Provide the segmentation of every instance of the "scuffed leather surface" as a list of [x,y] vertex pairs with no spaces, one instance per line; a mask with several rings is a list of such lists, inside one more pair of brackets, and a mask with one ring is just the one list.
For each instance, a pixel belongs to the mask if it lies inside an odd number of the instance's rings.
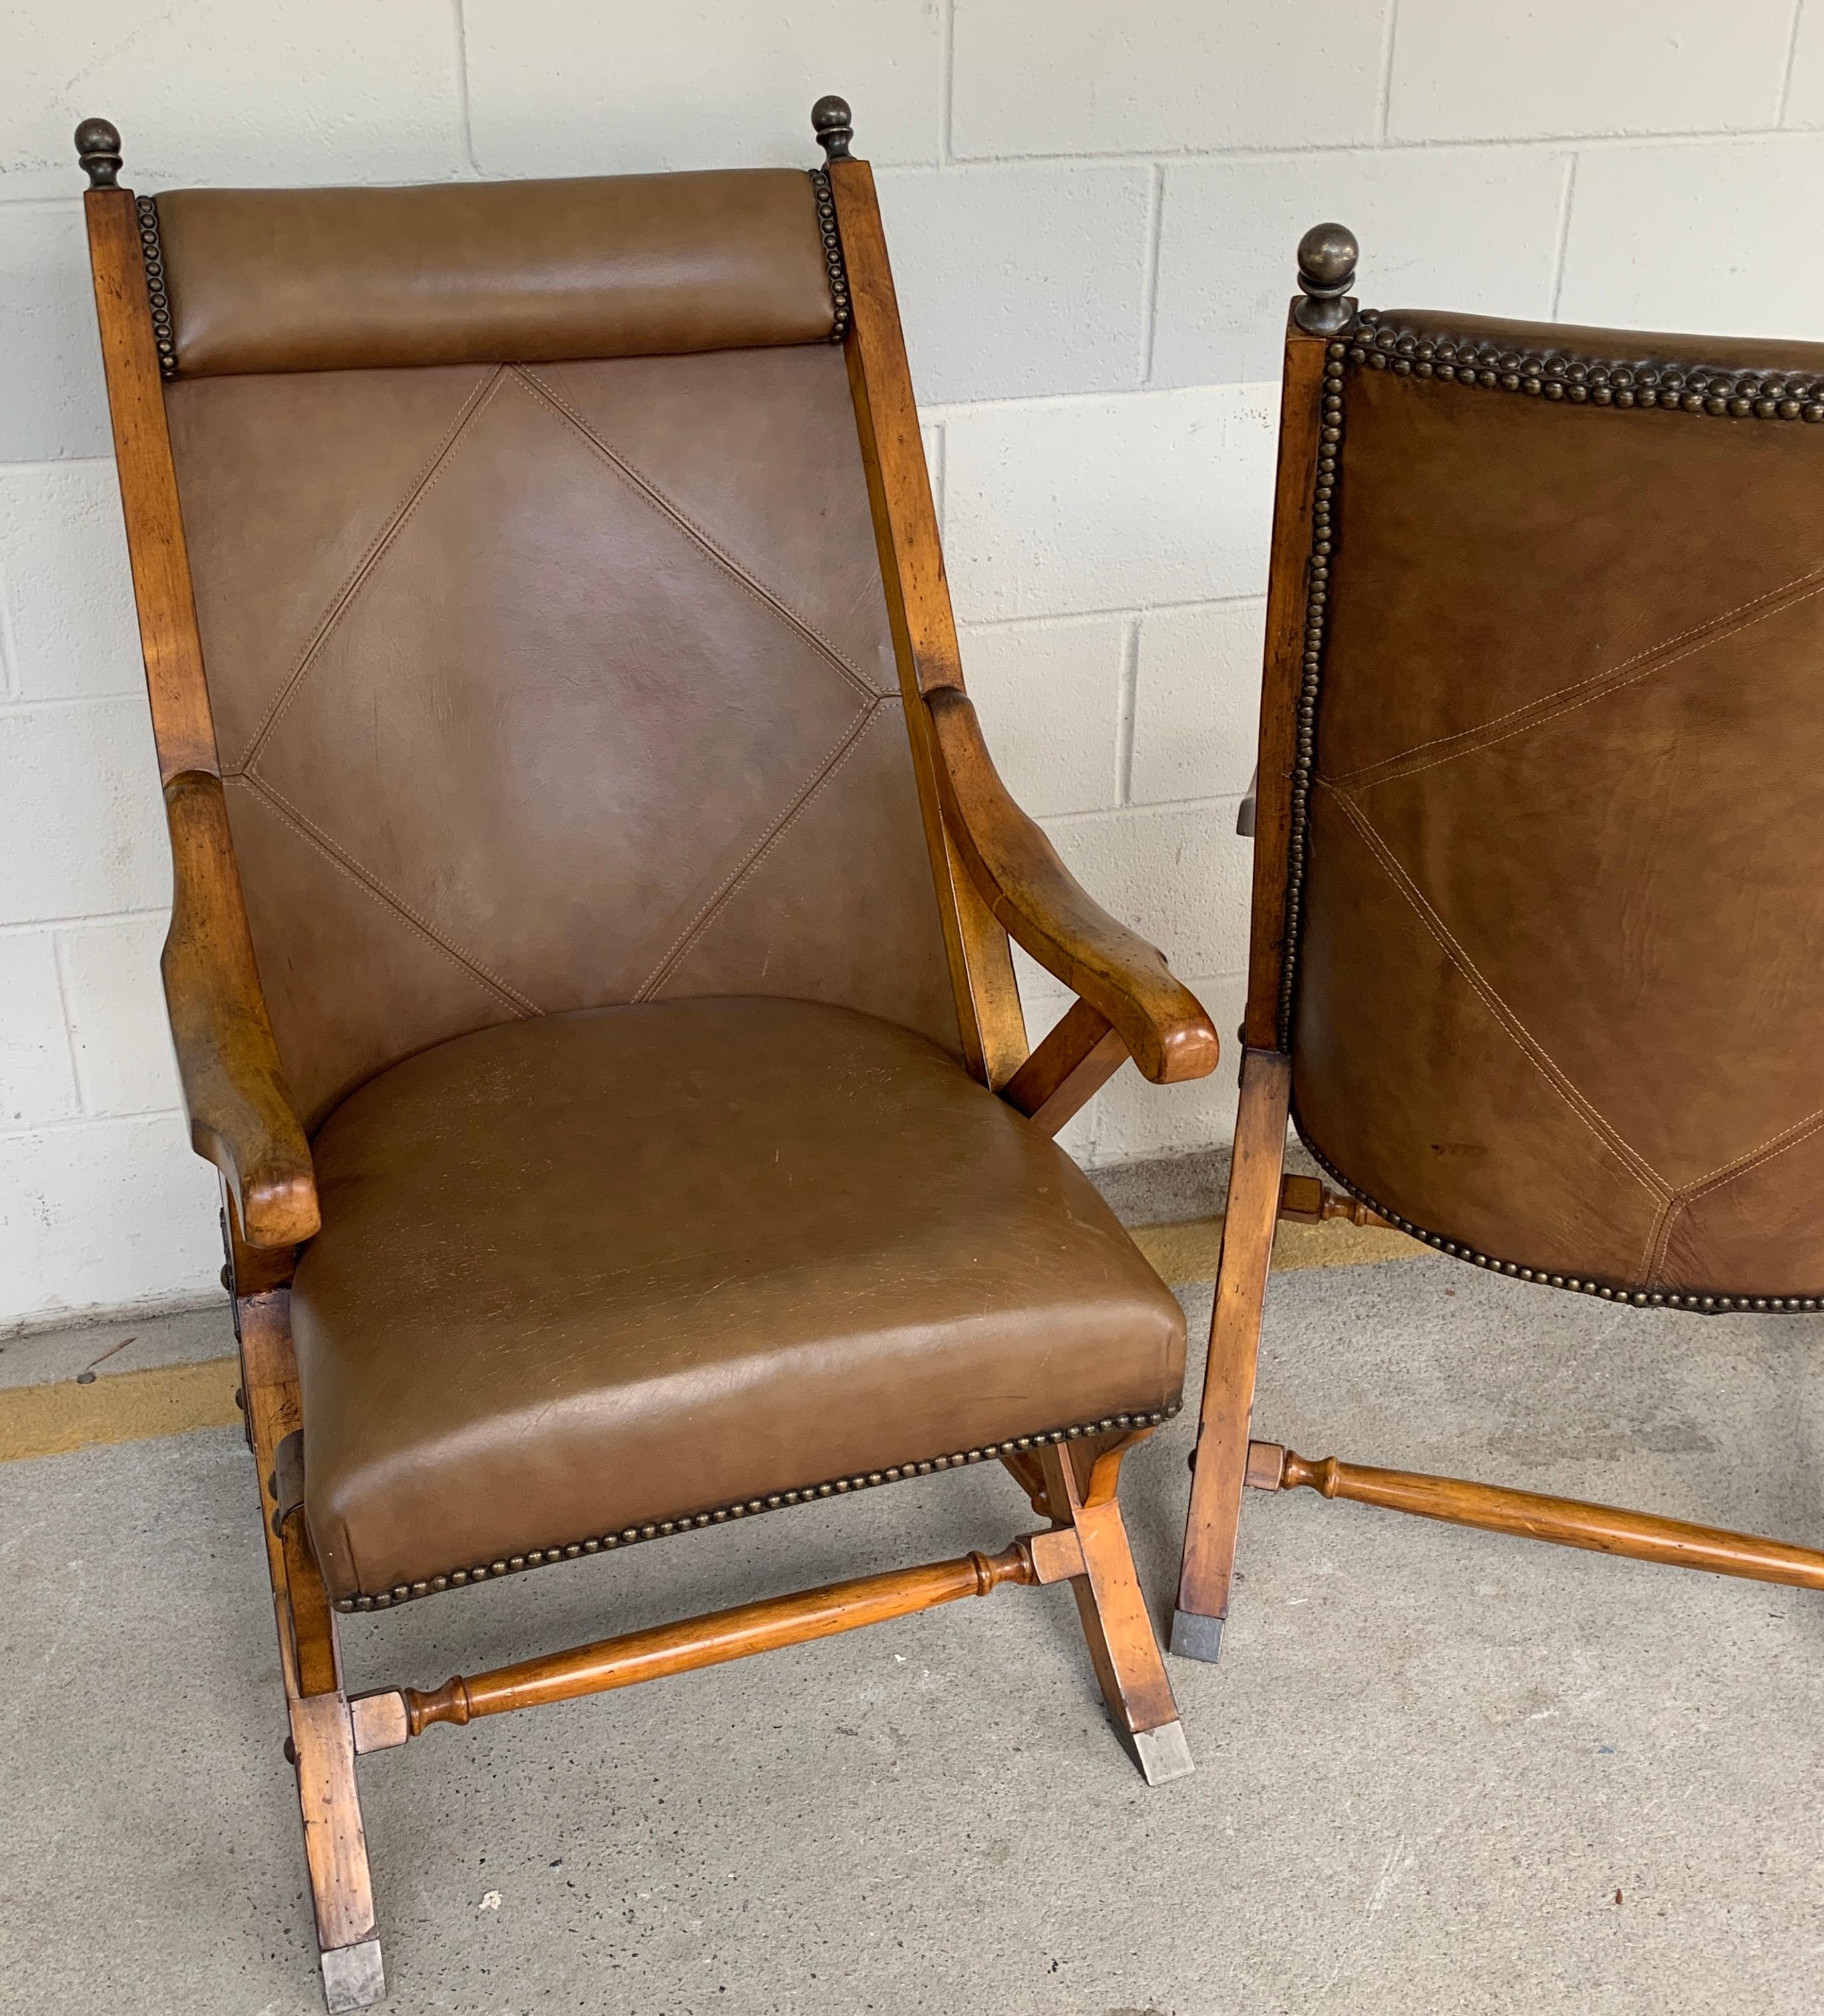
[[330,1590],[339,1599],[832,1478],[1177,1401],[1185,1337],[1179,1308],[1070,1159],[933,1044],[912,1032],[837,1007],[750,997],[650,1004],[511,1023],[450,1042],[386,1071],[335,1112],[314,1143],[326,1228],[302,1256],[291,1301],[304,1407],[308,1520]]
[[160,196],[159,216],[178,372],[184,376],[672,354],[827,340],[834,322],[832,296],[809,177],[800,171],[763,169],[549,181],[499,181],[388,188],[191,189]]
[[[1824,478],[1824,429],[1797,423],[1574,405],[1350,367],[1295,1013],[1293,1098],[1301,1131],[1352,1184],[1429,1231],[1520,1266],[1649,1291],[1779,1296],[1824,1291],[1824,1224],[1815,1207],[1824,1163],[1824,1098],[1815,1063],[1824,1026],[1824,548],[1816,503]],[[1815,347],[1590,333],[1586,355],[1815,369]],[[1542,350],[1569,346],[1563,329],[1427,318],[1430,325]]]
[[829,1000],[908,1025],[955,1050],[959,1042],[842,355],[826,345],[675,358],[222,377],[173,385],[167,402],[231,821],[266,999],[289,1081],[312,1125],[358,1085],[405,1055],[484,1025],[555,1011],[700,994],[764,993]]

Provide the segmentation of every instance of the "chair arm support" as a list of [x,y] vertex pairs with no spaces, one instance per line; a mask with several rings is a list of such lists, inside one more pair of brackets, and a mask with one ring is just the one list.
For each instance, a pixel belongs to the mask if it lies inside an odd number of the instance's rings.
[[1218,1036],[1203,1006],[1171,973],[1161,954],[1098,905],[1071,875],[1042,830],[1016,804],[995,769],[972,703],[958,687],[940,687],[924,697],[934,746],[938,783],[948,823],[972,880],[998,921],[1025,951],[1107,1020],[1147,1079],[1161,1084],[1200,1078],[1214,1068],[1218,1051]]
[[218,776],[192,769],[172,777],[164,790],[174,870],[174,912],[161,961],[165,993],[195,1150],[215,1165],[232,1190],[243,1235],[250,1245],[264,1247],[296,1245],[318,1230],[320,1219],[310,1149],[283,1077],[263,996],[233,855],[223,787]]

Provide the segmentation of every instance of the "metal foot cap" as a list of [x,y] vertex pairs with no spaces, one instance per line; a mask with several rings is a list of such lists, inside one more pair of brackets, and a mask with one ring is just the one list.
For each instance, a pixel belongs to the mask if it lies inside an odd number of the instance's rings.
[[344,1948],[322,1951],[320,1957],[326,2010],[332,2014],[371,2006],[385,1998],[386,1988],[380,1942],[376,1936]]
[[1214,1664],[1218,1660],[1224,1619],[1178,1609],[1174,1614],[1169,1651],[1176,1656]]
[[1135,1760],[1149,1785],[1159,1786],[1190,1775],[1195,1766],[1181,1721],[1175,1720],[1153,1730],[1134,1733],[1129,1739]]

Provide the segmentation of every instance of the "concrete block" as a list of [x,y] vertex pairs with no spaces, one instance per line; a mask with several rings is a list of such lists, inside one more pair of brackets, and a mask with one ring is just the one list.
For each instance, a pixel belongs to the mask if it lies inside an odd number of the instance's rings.
[[1376,137],[1386,8],[1368,0],[1347,5],[1287,5],[1283,0],[1148,0],[1146,5],[1113,6],[1105,0],[1052,0],[1038,13],[1025,0],[969,0],[955,11],[952,149],[959,157],[1347,144]]
[[112,450],[81,204],[73,196],[68,203],[0,203],[0,357],[5,358],[6,397],[0,401],[0,463],[111,455]]
[[1824,272],[1815,262],[1792,257],[1794,193],[1824,186],[1824,136],[1791,135],[1755,140],[1599,150],[1580,159],[1559,312],[1565,321],[1654,329],[1815,338],[1824,322]]
[[1788,127],[1815,127],[1824,125],[1824,7],[1801,0],[1783,121]]
[[1237,1106],[1239,1046],[1236,1036],[1245,1009],[1247,984],[1244,974],[1232,974],[1211,977],[1180,976],[1209,1012],[1218,1031],[1222,1050],[1214,1071],[1205,1079],[1187,1084],[1156,1086],[1144,1079],[1130,1062],[1110,1081],[1089,1110],[1095,1118],[1094,1162],[1097,1167],[1153,1156],[1187,1153],[1232,1139]]
[[1211,387],[955,411],[947,416],[945,489],[950,578],[960,615],[975,621],[1131,608],[1156,602],[1211,600],[1261,592],[1265,584],[1273,477],[1277,386]]
[[59,699],[131,693],[141,689],[143,678],[119,495],[112,461],[85,461],[0,469],[0,600],[14,695],[31,699]]
[[170,902],[168,855],[156,760],[143,698],[13,707],[0,711],[0,858],[9,864],[0,898],[0,924],[160,909]]
[[819,165],[808,114],[816,98],[836,89],[851,101],[856,119],[855,153],[877,162],[934,162],[939,157],[941,15],[937,5],[896,0],[812,0],[732,7],[719,0],[678,0],[664,8],[583,7],[570,0],[465,0],[469,110],[476,161],[486,175],[555,175],[757,165]]
[[181,0],[153,15],[128,0],[96,0],[80,8],[34,5],[9,13],[8,88],[0,117],[0,194],[77,196],[84,184],[71,142],[75,124],[88,116],[106,117],[123,135],[124,182],[142,191],[174,185],[433,181],[464,174],[457,13],[444,0],[315,0],[308,8],[234,0]]
[[1142,165],[1049,164],[883,174],[879,191],[914,380],[921,400],[934,404],[1135,387],[1142,378],[1151,171]]
[[159,958],[167,927],[166,918],[158,915],[109,920],[59,931],[58,949],[69,1028],[85,1111],[95,1114],[122,1114],[167,1111],[182,1103],[160,977]]
[[153,1303],[206,1293],[215,1283],[221,1261],[218,1227],[218,1186],[214,1172],[191,1152],[183,1118],[167,1115],[69,1122],[36,1132],[0,1137],[0,1194],[9,1207],[0,1213],[0,1323]]
[[52,934],[35,931],[0,933],[0,1133],[23,1129],[74,1115],[78,1109],[77,1094],[59,984]]
[[1017,801],[1034,817],[1111,808],[1119,801],[1117,753],[1129,618],[1100,617],[967,631],[962,639],[966,675],[995,765]]
[[1166,809],[1138,808],[1046,822],[1046,831],[1072,873],[1105,909],[1163,952],[1175,970],[1183,975],[1242,971],[1246,963],[1247,922],[1252,867],[1252,844],[1234,835],[1234,801],[1221,801],[1211,806]]
[[1538,0],[1526,7],[1462,7],[1449,0],[1401,0],[1391,68],[1387,130],[1390,139],[1492,139],[1750,128],[1775,123],[1793,22],[1790,0],[1736,0],[1722,13],[1709,0],[1610,0],[1596,8],[1576,0]]
[[1358,295],[1369,305],[1447,306],[1467,311],[1530,317],[1549,315],[1570,155],[1537,149],[1490,149],[1321,153],[1301,158],[1169,164],[1165,171],[1152,373],[1153,383],[1189,384],[1278,379],[1288,301],[1296,290],[1297,243],[1311,224],[1336,218],[1355,232],[1362,248]]
[[1255,762],[1265,609],[1264,598],[1148,613],[1140,618],[1130,793],[1135,803],[1238,796],[1245,791]]

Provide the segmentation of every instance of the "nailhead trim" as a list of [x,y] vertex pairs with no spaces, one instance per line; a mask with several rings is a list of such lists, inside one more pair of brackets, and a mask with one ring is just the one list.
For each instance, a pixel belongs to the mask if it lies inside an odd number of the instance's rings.
[[1181,1411],[1182,1398],[1158,1412],[1116,1414],[1095,1423],[1045,1431],[952,1454],[892,1467],[728,1505],[673,1520],[646,1524],[585,1540],[514,1555],[407,1584],[374,1595],[362,1594],[336,1600],[335,1609],[343,1614],[387,1609],[432,1594],[523,1571],[790,1506],[846,1494],[1117,1429],[1156,1427]]
[[1349,344],[1335,340],[1329,344],[1320,393],[1320,430],[1312,505],[1311,547],[1308,562],[1301,679],[1297,708],[1297,746],[1293,773],[1284,938],[1279,1003],[1279,1041],[1281,1049],[1290,1053],[1305,860],[1309,797],[1315,760],[1315,726],[1325,632],[1329,560],[1333,548],[1333,502],[1343,434],[1344,373]]
[[1351,1183],[1310,1140],[1294,1114],[1299,1136],[1319,1165],[1339,1186],[1410,1237],[1442,1253],[1507,1276],[1635,1307],[1664,1308],[1703,1314],[1753,1312],[1790,1314],[1815,1313],[1824,1309],[1824,1297],[1760,1297],[1654,1291],[1549,1273],[1495,1258],[1461,1242],[1450,1241],[1415,1224]]
[[[1422,337],[1383,322],[1377,311],[1363,311],[1351,337],[1327,346],[1307,596],[1303,678],[1299,696],[1279,1027],[1279,1047],[1290,1054],[1318,696],[1334,518],[1333,503],[1343,434],[1344,390],[1347,364],[1581,405],[1677,410],[1715,416],[1824,422],[1824,380],[1746,369],[1659,367],[1507,350],[1470,338]],[[1824,1310],[1824,1295],[1768,1297],[1664,1291],[1550,1273],[1492,1256],[1418,1226],[1351,1182],[1307,1137],[1294,1113],[1294,1124],[1315,1160],[1337,1186],[1412,1238],[1441,1253],[1506,1276],[1635,1307],[1664,1308],[1705,1314],[1739,1312],[1809,1314]]]
[[1655,366],[1508,349],[1470,337],[1425,337],[1383,322],[1378,311],[1364,310],[1348,351],[1349,361],[1405,375],[1602,407],[1675,409],[1713,416],[1824,422],[1824,379],[1743,367]]
[[829,341],[840,344],[846,337],[851,321],[851,298],[828,173],[822,169],[808,171],[813,187],[819,230],[822,242],[833,304],[834,318]]
[[156,198],[143,195],[135,200],[139,232],[146,271],[151,315],[161,376],[167,381],[174,378],[178,370],[171,311],[164,263]]

